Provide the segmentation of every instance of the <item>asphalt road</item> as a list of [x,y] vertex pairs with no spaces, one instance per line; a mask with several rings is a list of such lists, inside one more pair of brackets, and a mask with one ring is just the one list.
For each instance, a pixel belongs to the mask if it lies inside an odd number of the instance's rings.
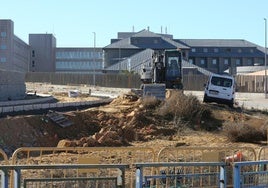
[[[268,95],[267,93],[267,98],[264,97],[266,97],[264,93],[248,93],[236,92],[236,95],[235,93],[236,98],[235,100],[238,106],[249,109],[253,109],[266,110],[268,111]],[[202,101],[203,99],[204,92],[202,91],[185,91],[185,94],[192,94],[198,97],[198,99]]]

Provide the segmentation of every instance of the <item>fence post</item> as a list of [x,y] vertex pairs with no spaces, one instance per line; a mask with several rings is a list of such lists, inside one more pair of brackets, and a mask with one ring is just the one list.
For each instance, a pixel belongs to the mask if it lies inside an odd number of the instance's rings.
[[10,184],[8,182],[9,178],[8,171],[6,170],[0,170],[1,178],[1,188],[8,188],[8,184]]
[[136,188],[142,188],[143,184],[143,176],[142,167],[137,167],[136,172]]
[[227,182],[225,166],[221,166],[220,169],[220,188],[226,188]]
[[238,188],[240,188],[240,171],[241,169],[240,165],[239,165],[235,163],[234,162],[233,173],[234,177],[233,178],[233,187]]

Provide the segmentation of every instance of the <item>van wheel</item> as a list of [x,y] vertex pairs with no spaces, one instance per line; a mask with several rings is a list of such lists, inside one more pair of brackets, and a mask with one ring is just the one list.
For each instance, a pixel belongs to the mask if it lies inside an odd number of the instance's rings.
[[203,99],[203,103],[207,103],[208,102],[208,98],[206,94],[205,94]]
[[228,106],[231,108],[235,107],[234,106],[234,100],[233,99],[229,102]]

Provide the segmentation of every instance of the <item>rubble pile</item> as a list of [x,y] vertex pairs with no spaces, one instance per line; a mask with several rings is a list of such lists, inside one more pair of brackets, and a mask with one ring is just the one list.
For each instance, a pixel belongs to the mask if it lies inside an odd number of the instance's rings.
[[[154,138],[157,136],[165,134],[166,135],[171,135],[176,132],[174,128],[164,128],[154,123],[161,123],[155,120],[150,111],[150,110],[144,108],[141,101],[137,95],[133,93],[128,93],[120,96],[113,100],[110,104],[106,106],[102,109],[98,109],[98,113],[96,113],[97,122],[99,122],[100,130],[93,135],[85,137],[80,138],[79,140],[74,140],[64,139],[59,141],[57,147],[84,147],[107,146],[124,146],[129,145],[133,141],[146,141]],[[106,112],[108,108],[110,111]],[[88,114],[92,111],[88,111]]]

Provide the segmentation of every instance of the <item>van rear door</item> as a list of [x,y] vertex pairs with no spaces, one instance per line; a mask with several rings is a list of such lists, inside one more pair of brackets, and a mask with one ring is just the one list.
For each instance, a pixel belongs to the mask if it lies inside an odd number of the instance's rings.
[[232,100],[234,92],[233,94],[234,89],[233,87],[234,83],[234,79],[227,77],[222,77],[213,75],[211,78],[209,87],[208,94],[209,96],[218,98],[228,100]]

